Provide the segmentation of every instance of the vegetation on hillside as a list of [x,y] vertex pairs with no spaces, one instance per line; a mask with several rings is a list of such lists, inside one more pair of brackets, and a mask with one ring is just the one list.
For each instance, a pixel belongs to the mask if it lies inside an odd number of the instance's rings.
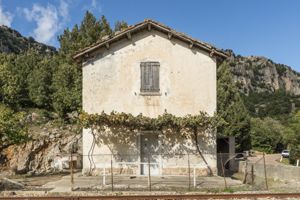
[[[74,62],[72,58],[75,52],[82,48],[92,44],[106,35],[111,34],[116,30],[120,30],[128,26],[124,21],[116,22],[115,30],[112,30],[106,18],[102,15],[100,19],[96,19],[91,13],[87,11],[83,20],[80,25],[75,25],[71,30],[67,29],[58,38],[60,43],[60,47],[56,53],[51,54],[41,53],[40,49],[32,45],[34,39],[28,40],[20,36],[18,32],[12,32],[11,29],[5,27],[1,29],[0,36],[12,41],[7,44],[12,51],[3,51],[0,55],[0,100],[10,112],[17,116],[25,109],[32,108],[38,108],[56,112],[62,119],[69,121],[67,113],[81,110],[81,89],[82,85],[81,80],[82,78],[80,65]],[[11,124],[4,124],[0,131],[2,141],[7,138],[2,135],[9,134],[13,136],[8,138],[13,143],[17,142],[16,138],[20,138],[17,129],[19,126],[16,119],[11,121],[16,123],[16,128],[9,132],[7,132]],[[7,113],[7,109],[0,109],[0,120],[6,120]],[[24,131],[20,129],[20,134],[23,135]],[[19,40],[23,40],[21,44]],[[11,35],[8,35],[10,30]]]
[[8,107],[4,105],[0,104],[0,142],[0,151],[4,148],[12,144],[18,144],[27,140],[28,139],[27,132],[27,128],[25,124],[25,113],[23,112],[19,112],[15,113],[13,110]]
[[292,162],[296,159],[300,159],[300,148],[299,144],[300,138],[300,124],[299,97],[281,89],[274,92],[263,92],[259,93],[255,92],[251,92],[247,95],[239,91],[238,86],[234,82],[232,74],[230,71],[230,61],[229,63],[225,61],[218,69],[217,74],[218,81],[217,87],[218,101],[217,105],[219,117],[223,118],[226,123],[218,127],[218,134],[222,136],[236,136],[236,150],[239,151],[247,150],[251,148],[255,150],[262,151],[269,153],[281,152],[284,149],[291,149],[291,154]]
[[251,116],[263,118],[268,116],[271,117],[278,119],[284,120],[284,119],[289,117],[290,114],[296,111],[300,108],[300,98],[287,92],[283,90],[278,90],[274,92],[266,92],[256,93],[252,92],[248,95],[242,94],[243,100]]
[[27,38],[23,36],[17,31],[6,26],[2,25],[0,27],[0,52],[11,53],[17,53],[15,54],[23,53],[32,48],[39,52],[41,54],[53,54],[56,52],[55,48],[38,42],[33,39],[35,38],[29,37]]

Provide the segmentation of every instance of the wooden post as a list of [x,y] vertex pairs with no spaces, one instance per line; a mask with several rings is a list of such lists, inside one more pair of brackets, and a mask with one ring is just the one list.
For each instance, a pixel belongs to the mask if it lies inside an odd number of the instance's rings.
[[247,173],[248,168],[247,170],[248,166],[248,162],[246,159],[245,164],[245,169],[244,174],[243,183],[244,185],[247,181],[247,177],[248,171]]
[[189,153],[188,155],[188,172],[189,182],[188,187],[189,185],[189,190],[190,192],[191,185],[191,181],[190,168],[190,162]]
[[113,158],[113,154],[111,154],[111,183],[112,189],[111,187],[112,191],[114,191],[114,187],[113,174],[113,160],[112,162]]
[[106,168],[104,164],[103,173],[103,184],[105,187],[106,183]]
[[148,186],[150,193],[151,191],[151,177],[150,162],[150,152],[148,155]]
[[254,166],[252,163],[251,168],[251,184],[253,188],[254,185]]
[[224,181],[225,189],[227,189],[227,184],[226,180],[224,167],[223,160],[223,154],[221,154],[221,160],[222,172]]
[[196,170],[194,165],[193,170],[193,183],[195,189],[196,187]]
[[267,191],[268,190],[268,186],[267,175],[266,168],[265,157],[265,153],[263,153],[263,158],[264,168],[265,182]]
[[71,180],[71,191],[73,191],[74,182],[74,178],[73,175],[74,177],[73,170],[73,154],[71,150],[70,159],[70,166]]

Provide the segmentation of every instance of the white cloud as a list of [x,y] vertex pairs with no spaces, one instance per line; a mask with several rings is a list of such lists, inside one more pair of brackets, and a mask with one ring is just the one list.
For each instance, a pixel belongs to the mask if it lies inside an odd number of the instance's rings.
[[92,7],[95,8],[97,7],[97,0],[92,0]]
[[100,3],[100,0],[92,0],[90,2],[92,3],[88,4],[85,4],[87,5],[83,6],[82,10],[88,10],[100,13],[102,13],[102,7]]
[[13,15],[9,12],[5,12],[2,7],[1,2],[0,0],[0,25],[5,25],[9,27],[10,27],[13,20]]
[[65,20],[69,17],[69,6],[64,0],[60,0],[59,12],[62,17],[66,19]]
[[47,43],[52,43],[57,33],[62,27],[65,22],[69,16],[69,12],[68,5],[65,1],[61,0],[59,5],[60,6],[56,7],[51,4],[46,5],[48,6],[42,6],[38,4],[34,4],[32,8],[33,9],[24,8],[23,11],[24,15],[25,13],[25,17],[28,21],[32,21],[36,23],[36,27],[33,32],[35,39],[40,42]]

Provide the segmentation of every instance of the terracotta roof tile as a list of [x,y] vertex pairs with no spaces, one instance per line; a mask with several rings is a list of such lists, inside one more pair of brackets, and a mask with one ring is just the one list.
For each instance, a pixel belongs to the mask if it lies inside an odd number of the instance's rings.
[[117,41],[125,37],[127,37],[127,33],[134,33],[144,29],[148,27],[149,25],[155,29],[159,31],[167,33],[172,35],[172,37],[176,37],[176,38],[185,42],[187,42],[204,50],[208,52],[214,56],[225,58],[231,55],[228,54],[228,53],[213,46],[209,44],[193,38],[183,33],[175,31],[169,27],[158,22],[154,21],[150,19],[145,19],[144,21],[130,26],[123,30],[107,37],[103,38],[99,40],[95,43],[89,46],[78,51],[73,57],[76,61],[77,60],[81,61],[84,56],[85,58],[86,54],[88,54],[102,47],[107,43],[112,43]]

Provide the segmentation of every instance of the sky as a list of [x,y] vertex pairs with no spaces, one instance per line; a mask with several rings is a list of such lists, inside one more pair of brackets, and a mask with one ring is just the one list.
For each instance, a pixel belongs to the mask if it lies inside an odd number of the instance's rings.
[[231,49],[237,54],[244,56],[263,56],[271,59],[276,62],[288,65],[300,73],[300,0],[47,0],[0,0],[0,24],[8,26],[19,31],[22,35],[34,37],[38,41],[60,48],[56,37],[61,34],[65,28],[71,28],[76,24],[80,24],[86,11],[89,10],[98,18],[102,15],[106,16],[112,27],[117,20],[123,20],[132,25],[147,19],[152,19],[162,23],[180,32],[183,32],[192,37],[209,43],[221,49]]

